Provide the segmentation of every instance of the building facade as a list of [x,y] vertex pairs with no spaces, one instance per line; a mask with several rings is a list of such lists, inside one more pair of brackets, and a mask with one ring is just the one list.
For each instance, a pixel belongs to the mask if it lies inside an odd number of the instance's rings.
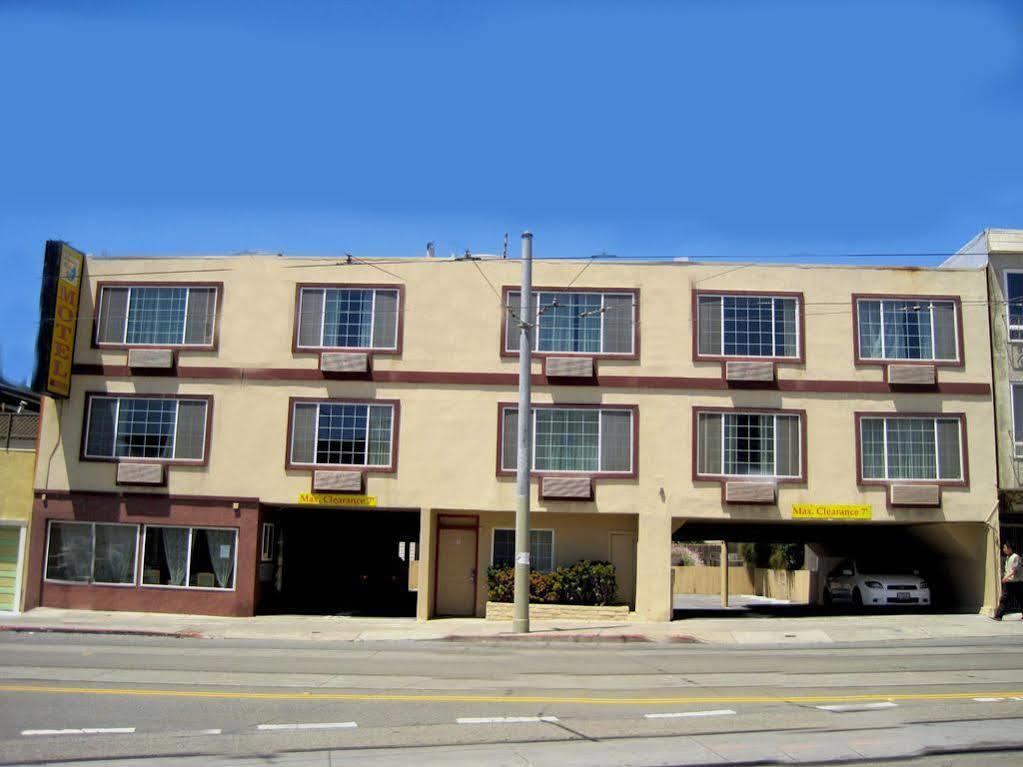
[[[247,615],[268,610],[482,616],[487,598],[487,569],[513,557],[519,263],[515,260],[394,259],[374,262],[247,255],[219,258],[87,259],[69,398],[45,406],[36,476],[26,605]],[[952,606],[981,611],[997,599],[996,475],[985,271],[691,263],[539,262],[535,264],[533,396],[532,566],[542,570],[584,559],[610,560],[617,568],[620,596],[641,619],[666,620],[672,615],[671,543],[688,529],[701,538],[740,540],[768,528],[835,548],[844,539],[920,552]]]
[[996,447],[998,474],[1000,535],[1003,540],[1011,541],[1019,551],[1023,545],[1023,230],[989,229],[983,231],[943,264],[944,268],[967,269],[986,269],[988,285],[988,309],[992,356],[994,415],[997,442]]
[[22,610],[27,562],[26,552],[32,513],[36,443],[39,426],[39,395],[22,388],[0,382],[0,613],[16,613]]

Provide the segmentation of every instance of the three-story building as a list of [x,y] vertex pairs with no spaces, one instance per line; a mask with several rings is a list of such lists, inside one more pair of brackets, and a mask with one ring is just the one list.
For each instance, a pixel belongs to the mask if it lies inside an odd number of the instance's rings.
[[[513,560],[517,361],[518,261],[413,258],[369,261],[245,255],[203,258],[87,259],[69,399],[45,402],[36,475],[27,605],[248,615],[260,610],[352,611],[429,616],[484,614],[487,567]],[[620,598],[642,619],[667,620],[672,615],[671,540],[686,528],[735,541],[772,525],[801,539],[848,530],[858,540],[918,547],[951,604],[977,611],[997,599],[996,475],[984,271],[670,262],[536,262],[535,288],[532,434],[532,567],[543,570],[582,559],[610,560],[617,568]]]

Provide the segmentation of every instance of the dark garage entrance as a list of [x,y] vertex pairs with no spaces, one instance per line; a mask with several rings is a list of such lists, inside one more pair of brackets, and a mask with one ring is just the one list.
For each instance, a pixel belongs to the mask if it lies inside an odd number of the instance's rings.
[[415,511],[312,509],[282,509],[276,517],[278,537],[273,595],[266,605],[271,612],[305,614],[334,614],[403,617],[415,617],[417,592],[409,589],[409,567],[418,557],[419,513]]

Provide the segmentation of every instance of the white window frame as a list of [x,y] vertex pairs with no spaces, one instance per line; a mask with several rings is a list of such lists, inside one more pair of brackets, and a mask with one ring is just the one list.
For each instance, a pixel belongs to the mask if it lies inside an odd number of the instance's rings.
[[[290,465],[297,466],[325,467],[363,469],[386,469],[393,466],[395,453],[394,435],[396,406],[393,402],[358,402],[342,400],[323,400],[321,401],[296,401],[292,403],[291,431],[288,441],[288,457]],[[318,452],[320,405],[346,405],[367,407],[367,432],[366,439],[367,447],[366,456],[368,462],[369,454],[368,444],[369,440],[369,407],[390,407],[391,413],[389,439],[388,464],[345,464],[319,463],[314,460],[312,463],[294,461],[294,418],[295,410],[300,405],[316,405],[316,441],[313,452],[315,457]]]
[[[705,477],[755,480],[759,479],[796,480],[804,479],[803,413],[793,412],[760,412],[753,410],[724,410],[704,409],[698,411],[695,425],[697,438],[697,457],[700,449],[699,441],[701,432],[699,421],[703,415],[721,415],[721,448],[720,461],[722,469],[721,473],[701,473],[697,464],[697,477]],[[726,438],[727,428],[726,420],[729,415],[738,416],[771,416],[774,420],[774,471],[770,474],[729,474],[724,472],[727,446]],[[781,475],[777,473],[777,462],[778,450],[777,446],[778,434],[777,421],[778,417],[793,417],[797,419],[799,428],[798,453],[797,465],[800,473],[793,475]]]
[[[143,524],[142,541],[143,561],[137,562],[138,567],[144,571],[145,564],[144,559],[145,545],[148,528],[159,528],[186,529],[190,532],[188,536],[189,544],[185,568],[185,581],[185,585],[157,584],[144,583],[142,578],[138,578],[139,586],[143,588],[153,588],[227,593],[236,591],[239,576],[237,566],[240,537],[240,528],[218,526],[169,524]],[[232,569],[232,586],[228,588],[192,586],[188,584],[191,572],[191,564],[193,545],[193,530],[210,530],[231,531],[235,532],[234,547],[234,559]]]
[[[709,354],[700,352],[698,347],[699,341],[699,328],[696,329],[697,357],[705,357],[734,359],[781,360],[800,360],[803,339],[801,335],[803,303],[799,296],[767,293],[738,293],[724,291],[720,292],[702,292],[697,295],[697,322],[699,322],[699,302],[705,298],[720,298],[719,319],[721,331],[718,353]],[[772,343],[772,355],[729,354],[725,352],[725,298],[772,298],[771,313]],[[775,325],[776,309],[774,300],[792,300],[795,304],[795,355],[782,355],[777,353],[778,341]]]
[[[568,356],[576,355],[583,356],[628,357],[635,355],[636,339],[636,293],[618,290],[567,290],[563,289],[534,290],[533,295],[536,306],[533,318],[532,353],[541,355]],[[540,324],[544,315],[539,296],[544,293],[568,293],[580,295],[599,295],[601,299],[601,308],[599,314],[601,322],[600,333],[600,350],[596,352],[539,350]],[[604,326],[607,296],[622,296],[630,299],[631,317],[630,347],[628,351],[618,352],[608,352],[604,350]],[[513,333],[517,336],[520,332],[506,311],[503,344],[505,353],[513,354],[518,351],[508,344]],[[508,289],[508,298],[512,312],[516,314],[521,304],[521,288]],[[520,296],[519,301],[511,305],[511,297],[514,293]]]
[[[77,586],[97,586],[127,588],[132,588],[138,586],[140,562],[138,557],[140,550],[140,524],[136,523],[106,522],[98,522],[79,520],[51,519],[47,521],[46,544],[44,555],[44,571],[43,580],[46,582]],[[90,568],[90,579],[86,581],[72,581],[54,578],[50,578],[48,571],[52,527],[54,523],[70,525],[83,525],[92,527],[92,550]],[[134,556],[133,579],[131,583],[122,583],[100,582],[94,580],[95,560],[95,529],[96,524],[135,528],[135,551]],[[19,598],[16,593],[15,599]]]
[[[959,484],[965,482],[965,456],[963,450],[964,422],[959,416],[948,416],[940,415],[909,415],[903,416],[881,415],[864,415],[860,417],[859,430],[859,465],[860,481],[892,483],[910,482],[945,483]],[[894,420],[931,420],[933,424],[935,459],[935,477],[909,477],[893,478],[889,477],[887,422]],[[869,420],[885,422],[882,430],[883,444],[883,456],[884,477],[863,477],[864,457],[863,453],[865,441],[863,437],[863,423]],[[959,477],[954,479],[940,477],[941,456],[937,425],[937,421],[954,421],[957,425],[959,437]]]
[[1017,434],[1015,430],[1017,395],[1017,387],[1023,389],[1023,382],[1019,381],[1010,381],[1009,383],[1012,426],[1011,433],[1013,445],[1013,453],[1015,458],[1023,458],[1023,434]]
[[[173,284],[154,283],[150,284],[124,285],[103,285],[100,289],[98,318],[103,318],[105,309],[105,293],[109,290],[128,290],[124,327],[120,342],[103,342],[98,339],[98,327],[95,341],[98,347],[174,348],[191,348],[208,349],[215,345],[219,307],[220,287],[215,284]],[[161,289],[184,289],[186,293],[185,305],[182,317],[179,342],[172,343],[127,342],[127,336],[131,306],[132,292],[136,290]],[[185,343],[185,336],[191,292],[194,290],[210,290],[214,291],[213,312],[210,340],[199,343]]]
[[[591,408],[574,407],[570,405],[547,407],[534,404],[531,409],[530,472],[539,474],[592,476],[605,475],[626,475],[635,473],[634,461],[635,457],[635,409],[611,406]],[[598,413],[598,439],[597,450],[598,468],[594,470],[552,470],[536,468],[536,418],[538,410],[573,410]],[[606,411],[629,412],[630,418],[629,469],[621,471],[607,471],[598,467],[602,453],[603,425],[600,414]],[[502,407],[500,427],[502,431],[501,448],[502,452],[501,461],[502,470],[506,472],[515,470],[504,469],[504,438],[505,413],[510,410],[518,411],[518,405],[508,405]]]
[[[84,442],[81,453],[85,459],[141,462],[152,463],[165,463],[169,462],[200,465],[205,462],[207,449],[207,431],[210,427],[209,416],[210,400],[204,397],[190,397],[186,395],[171,397],[147,396],[129,396],[125,394],[108,393],[89,396],[87,402]],[[172,454],[171,458],[162,458],[123,456],[116,456],[117,434],[120,411],[120,404],[123,399],[175,401],[174,427],[171,434]],[[176,443],[179,408],[182,401],[191,402],[201,402],[205,409],[203,423],[202,456],[197,459],[176,457],[177,441]],[[110,455],[99,455],[88,452],[92,407],[93,402],[101,399],[112,399],[116,401],[114,420],[114,452]]]
[[273,557],[274,549],[276,542],[276,535],[275,524],[272,522],[264,522],[261,526],[261,535],[260,558],[260,562],[273,562]]
[[[1012,326],[1011,321],[1009,287],[1009,275],[1023,275],[1023,270],[1017,269],[1004,269],[1002,272],[1002,283],[1005,306],[1005,321],[1007,332],[1007,341],[1010,343],[1023,343],[1023,325]],[[1014,338],[1014,329],[1017,334]]]
[[[537,572],[551,572],[557,568],[556,559],[556,534],[554,528],[531,528],[529,532],[546,533],[550,533],[551,551],[551,569]],[[497,526],[491,529],[490,566],[494,566],[494,562],[497,531],[511,531],[514,535],[515,529],[502,526]],[[530,564],[530,569],[534,569],[532,560]]]
[[[399,321],[403,309],[401,292],[398,287],[362,286],[352,285],[320,286],[302,286],[299,291],[299,302],[296,323],[300,326],[295,329],[295,345],[297,349],[304,350],[339,349],[345,350],[396,351],[399,343]],[[370,291],[372,295],[370,319],[370,344],[366,346],[329,346],[324,343],[326,305],[326,292],[331,290],[337,291],[348,290]],[[374,338],[376,311],[377,293],[382,291],[393,292],[397,297],[396,302],[397,310],[394,320],[394,344],[390,346],[377,345]],[[306,291],[320,291],[324,293],[319,320],[319,344],[311,346],[300,342],[301,334],[301,320]]]
[[[962,353],[960,346],[960,317],[959,306],[953,298],[920,298],[891,296],[883,298],[871,298],[865,297],[857,298],[857,323],[854,329],[859,359],[866,361],[898,364],[919,362],[941,364],[960,364]],[[915,302],[929,304],[930,323],[931,357],[887,357],[885,334],[885,317],[884,302]],[[939,358],[935,356],[936,348],[935,327],[933,311],[933,303],[947,303],[952,305],[954,322],[953,335],[956,351],[955,358]],[[860,324],[863,317],[862,304],[867,302],[876,302],[880,304],[880,326],[881,357],[865,356],[861,341]]]

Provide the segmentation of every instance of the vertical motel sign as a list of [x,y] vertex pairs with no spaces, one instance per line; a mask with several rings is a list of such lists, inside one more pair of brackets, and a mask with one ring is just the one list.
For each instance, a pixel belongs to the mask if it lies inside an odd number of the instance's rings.
[[60,241],[46,241],[43,275],[40,297],[40,325],[37,338],[35,371],[32,390],[58,398],[67,398],[70,393],[71,376],[82,276],[85,260],[84,254]]

